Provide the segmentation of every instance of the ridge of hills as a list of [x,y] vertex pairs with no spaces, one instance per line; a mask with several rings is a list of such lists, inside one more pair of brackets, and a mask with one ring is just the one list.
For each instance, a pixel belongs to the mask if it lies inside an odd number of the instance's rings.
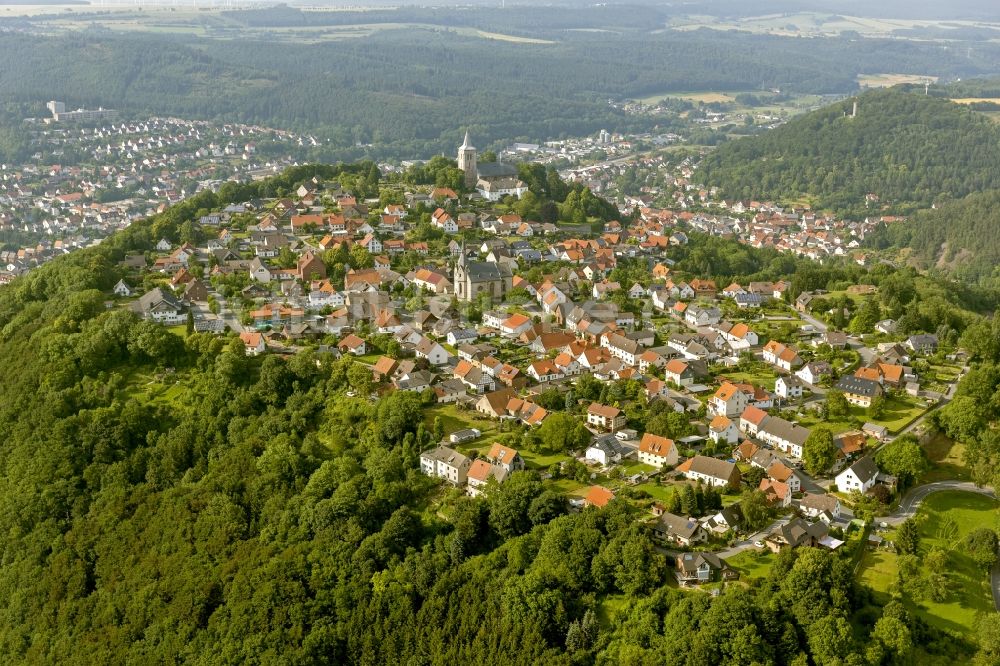
[[[720,187],[725,197],[810,201],[815,207],[861,217],[885,206],[899,213],[909,213],[948,198],[960,198],[974,192],[1000,187],[1000,128],[984,116],[951,101],[899,89],[888,89],[868,92],[811,112],[767,133],[723,144],[705,159],[703,166],[705,183]],[[864,204],[868,195],[875,195],[880,203]],[[855,100],[857,104],[857,117],[852,116]]]

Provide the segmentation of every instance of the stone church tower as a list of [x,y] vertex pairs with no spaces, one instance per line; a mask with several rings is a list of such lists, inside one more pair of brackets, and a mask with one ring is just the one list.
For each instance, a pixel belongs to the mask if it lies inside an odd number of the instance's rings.
[[463,144],[459,147],[457,158],[458,168],[464,172],[465,180],[465,184],[468,189],[474,189],[478,181],[477,160],[476,148],[471,145],[468,132],[467,130]]

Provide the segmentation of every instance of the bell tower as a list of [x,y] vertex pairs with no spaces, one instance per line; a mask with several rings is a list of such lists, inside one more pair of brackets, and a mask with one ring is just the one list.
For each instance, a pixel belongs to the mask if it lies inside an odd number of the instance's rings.
[[467,264],[465,242],[463,238],[460,253],[454,271],[454,289],[459,300],[468,300],[469,296],[467,286]]
[[470,189],[474,189],[478,181],[477,162],[477,156],[476,149],[471,144],[468,131],[467,130],[463,144],[459,147],[457,156],[458,168],[464,172],[464,178],[466,187]]

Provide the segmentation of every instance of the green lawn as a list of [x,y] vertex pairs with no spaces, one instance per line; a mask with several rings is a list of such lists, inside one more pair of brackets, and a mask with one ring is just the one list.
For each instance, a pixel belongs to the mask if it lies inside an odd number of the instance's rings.
[[444,404],[431,407],[424,410],[424,423],[426,428],[432,428],[436,417],[440,417],[446,436],[458,430],[473,428],[480,430],[482,434],[479,438],[459,448],[473,448],[484,443],[490,442],[499,435],[499,423],[485,418],[475,411],[459,409],[455,404]]
[[558,462],[562,462],[570,459],[570,456],[561,453],[549,454],[543,454],[525,450],[521,450],[520,452],[526,463],[527,468],[544,471],[553,464]]
[[167,327],[168,331],[182,338],[182,339],[187,337],[187,329],[186,324],[181,324],[173,326]]
[[635,489],[644,491],[657,501],[665,501],[672,492],[672,485],[658,485],[651,481],[647,481],[634,487],[637,488]]
[[[850,406],[850,416],[862,423],[870,421],[877,424],[885,426],[893,433],[897,433],[917,417],[924,413],[926,409],[914,399],[908,396],[904,398],[898,397],[890,397],[886,400],[885,411],[881,419],[872,419],[869,415],[867,409],[856,406]],[[816,412],[809,410],[798,421],[801,426],[809,428],[822,424],[829,426],[835,434],[855,427],[850,420],[820,419]]]
[[947,480],[971,480],[971,475],[964,461],[964,444],[953,441],[942,433],[936,433],[923,447],[932,465],[931,469],[919,480],[921,484]]
[[[993,606],[988,574],[975,566],[972,560],[962,549],[961,540],[973,529],[980,526],[997,528],[1000,502],[981,495],[959,491],[942,491],[929,496],[920,507],[918,514],[920,525],[922,553],[936,546],[949,551],[948,575],[951,583],[951,592],[947,601],[939,603],[929,599],[907,600],[908,607],[936,627],[969,635],[978,614],[993,611]],[[865,552],[862,562],[859,581],[871,587],[882,602],[888,601],[890,587],[896,579],[896,553],[888,551]],[[954,520],[958,527],[958,536],[950,539],[943,538],[938,531],[946,518]]]
[[770,391],[774,390],[775,383],[777,376],[774,370],[770,366],[756,371],[747,372],[733,371],[727,370],[721,373],[717,378],[721,381],[724,379],[734,383],[748,383],[765,388]]
[[755,578],[765,578],[769,573],[775,561],[775,555],[768,550],[759,550],[755,548],[746,550],[727,560],[730,566],[739,571],[743,580]]

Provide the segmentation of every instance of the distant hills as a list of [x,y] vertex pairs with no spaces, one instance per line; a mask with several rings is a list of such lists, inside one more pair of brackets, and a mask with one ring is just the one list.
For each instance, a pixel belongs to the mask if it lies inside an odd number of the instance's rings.
[[[938,199],[963,197],[971,193],[1000,187],[1000,128],[986,117],[951,101],[899,89],[871,91],[799,117],[774,131],[724,144],[704,161],[704,182],[721,187],[726,197],[812,201],[818,208],[857,213],[865,212],[865,197],[870,193],[877,195],[880,203],[902,213],[929,207]],[[857,117],[851,117],[855,100],[859,103]]]

